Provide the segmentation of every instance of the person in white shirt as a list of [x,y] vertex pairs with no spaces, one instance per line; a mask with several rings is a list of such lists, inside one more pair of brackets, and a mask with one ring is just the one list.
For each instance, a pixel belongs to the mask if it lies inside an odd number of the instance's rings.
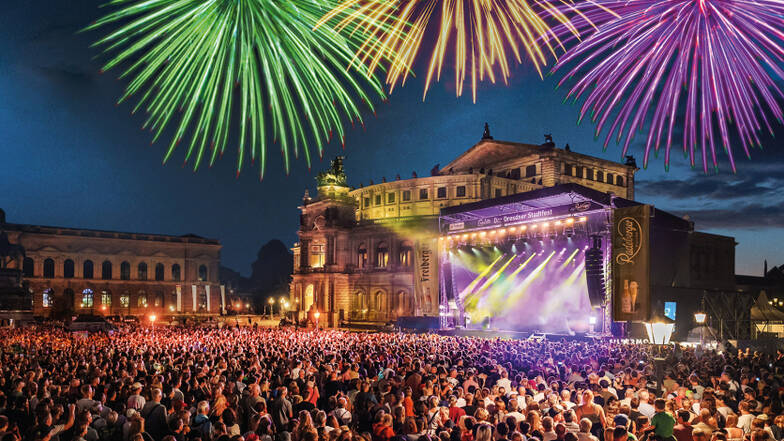
[[520,412],[520,407],[518,399],[516,397],[509,400],[507,417],[510,416],[514,417],[518,424],[525,419],[525,415]]
[[501,373],[501,377],[496,383],[499,387],[503,387],[505,391],[511,391],[512,389],[511,381],[508,377],[508,373],[506,370],[502,370]]
[[648,403],[650,396],[647,390],[642,390],[638,393],[639,401],[640,399],[640,404],[638,409],[640,413],[647,417],[648,417],[649,421],[656,413],[654,406]]

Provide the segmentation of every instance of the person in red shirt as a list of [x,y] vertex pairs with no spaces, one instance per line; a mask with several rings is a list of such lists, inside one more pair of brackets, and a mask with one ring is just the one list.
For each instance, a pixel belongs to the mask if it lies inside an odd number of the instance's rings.
[[449,399],[449,419],[455,423],[458,423],[461,417],[465,416],[466,414],[465,410],[461,408],[456,405],[457,401],[456,396],[452,395]]
[[376,422],[373,426],[372,441],[391,441],[395,436],[394,430],[392,428],[392,417],[389,413],[384,413],[381,417],[380,421]]

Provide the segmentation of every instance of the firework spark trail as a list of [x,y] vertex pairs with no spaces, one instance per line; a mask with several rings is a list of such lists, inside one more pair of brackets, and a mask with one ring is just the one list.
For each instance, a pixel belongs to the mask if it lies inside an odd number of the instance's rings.
[[309,167],[311,162],[309,144],[315,144],[320,156],[323,143],[329,142],[334,131],[343,140],[343,119],[361,121],[360,109],[354,100],[361,100],[373,111],[372,98],[384,98],[382,84],[362,65],[348,66],[367,37],[361,31],[345,37],[328,25],[314,30],[316,23],[335,4],[328,0],[150,0],[145,1],[115,0],[107,5],[117,9],[90,25],[86,30],[115,26],[114,30],[96,43],[110,57],[102,69],[122,68],[121,78],[130,79],[126,91],[119,102],[138,96],[134,111],[143,110],[149,115],[143,127],[151,130],[156,141],[171,122],[176,130],[163,162],[169,159],[182,138],[191,133],[185,161],[194,160],[194,171],[207,153],[210,165],[223,153],[233,126],[237,126],[238,151],[237,174],[242,169],[246,154],[260,162],[260,177],[264,175],[268,138],[279,141],[286,171],[290,168],[290,155],[298,156],[301,148]]
[[[730,139],[736,135],[747,158],[751,147],[760,145],[759,130],[773,130],[765,112],[769,112],[781,123],[784,116],[778,100],[784,97],[773,77],[784,78],[780,65],[784,55],[784,3],[778,0],[607,0],[596,2],[604,8],[584,12],[597,30],[576,44],[558,60],[553,72],[566,72],[558,85],[573,83],[566,98],[583,99],[579,120],[588,114],[596,125],[596,137],[609,125],[604,142],[605,149],[614,137],[619,144],[623,140],[623,154],[627,153],[635,133],[647,130],[644,158],[646,167],[652,150],[656,155],[664,146],[665,167],[669,167],[671,149],[677,127],[683,129],[682,148],[694,167],[700,154],[703,171],[707,173],[710,167],[718,169],[717,146],[724,148],[733,172],[736,166]],[[561,26],[555,30],[556,35],[567,36],[572,32]],[[607,10],[615,12],[617,16],[608,15]],[[586,23],[576,23],[583,30]]]
[[[563,49],[561,38],[578,38],[578,28],[570,22],[570,17],[577,17],[581,23],[590,25],[590,20],[572,0],[539,0],[530,3],[526,0],[344,0],[341,4],[324,16],[316,28],[322,28],[327,23],[337,20],[336,30],[362,31],[370,36],[357,51],[354,63],[367,65],[371,72],[386,59],[389,65],[385,78],[391,92],[396,85],[405,83],[419,54],[427,29],[437,29],[435,45],[428,62],[423,95],[424,99],[432,82],[440,80],[450,46],[454,48],[454,71],[457,97],[462,95],[465,81],[470,80],[473,100],[475,101],[478,83],[488,78],[493,84],[499,79],[508,85],[511,61],[521,63],[524,55],[532,62],[540,76],[550,57],[557,58],[557,52]],[[585,6],[612,16],[612,12],[591,1],[586,1]],[[557,24],[565,31],[563,35],[555,35],[549,24]]]

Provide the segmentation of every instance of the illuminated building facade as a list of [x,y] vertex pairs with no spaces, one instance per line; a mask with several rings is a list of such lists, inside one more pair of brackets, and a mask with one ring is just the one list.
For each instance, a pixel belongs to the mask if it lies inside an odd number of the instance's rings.
[[335,326],[342,322],[386,323],[401,317],[418,316],[438,317],[439,312],[438,247],[438,216],[443,208],[527,192],[560,184],[572,183],[630,199],[634,197],[634,175],[637,169],[632,157],[624,164],[592,157],[571,151],[569,146],[557,147],[548,135],[544,144],[536,145],[493,140],[486,126],[482,140],[444,167],[434,167],[430,176],[391,180],[354,189],[349,188],[340,157],[334,162],[332,168],[318,175],[318,194],[313,199],[306,193],[302,203],[298,243],[293,246],[294,270],[289,308],[297,312],[300,319],[313,319],[314,311],[319,311],[319,322],[325,326]]
[[218,281],[221,244],[216,240],[203,238],[193,235],[175,236],[133,233],[6,223],[3,214],[0,218],[0,230],[6,234],[10,242],[24,248],[24,257],[13,264],[20,270],[32,296],[33,311],[36,316],[50,316],[55,309],[71,310],[76,314],[139,316],[214,315],[224,310],[225,293]]

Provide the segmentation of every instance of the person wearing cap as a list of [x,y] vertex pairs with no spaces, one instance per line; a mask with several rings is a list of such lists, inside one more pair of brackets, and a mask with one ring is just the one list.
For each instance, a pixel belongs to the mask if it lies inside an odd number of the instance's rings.
[[624,414],[618,414],[613,418],[614,428],[623,427],[627,431],[626,438],[632,441],[637,441],[637,437],[630,430],[630,419]]
[[137,411],[141,411],[144,407],[146,403],[145,398],[141,394],[142,388],[142,384],[136,381],[131,387],[132,395],[128,397],[126,405],[128,409],[133,409]]

